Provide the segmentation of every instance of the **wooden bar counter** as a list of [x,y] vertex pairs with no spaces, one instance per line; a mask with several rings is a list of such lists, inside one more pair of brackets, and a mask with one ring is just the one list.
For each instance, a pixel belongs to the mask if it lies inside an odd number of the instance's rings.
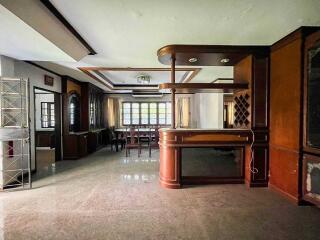
[[185,183],[181,175],[182,171],[182,149],[189,148],[199,148],[222,147],[239,147],[244,149],[251,144],[251,131],[244,129],[175,129],[163,128],[159,130],[160,134],[159,147],[160,145],[160,184],[166,188],[180,188],[183,183]]

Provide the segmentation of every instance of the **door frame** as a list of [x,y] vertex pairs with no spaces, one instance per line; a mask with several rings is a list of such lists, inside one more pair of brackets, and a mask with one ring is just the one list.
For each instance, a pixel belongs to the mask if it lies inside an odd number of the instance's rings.
[[35,156],[34,154],[35,162],[35,169],[33,172],[37,172],[37,164],[36,143],[36,113],[35,115],[36,109],[36,95],[35,91],[36,89],[45,91],[54,94],[54,98],[55,116],[55,126],[54,130],[55,136],[55,162],[63,160],[62,159],[62,140],[61,123],[61,119],[62,115],[61,110],[61,98],[62,94],[58,92],[50,90],[35,86],[33,86],[34,106],[34,144]]

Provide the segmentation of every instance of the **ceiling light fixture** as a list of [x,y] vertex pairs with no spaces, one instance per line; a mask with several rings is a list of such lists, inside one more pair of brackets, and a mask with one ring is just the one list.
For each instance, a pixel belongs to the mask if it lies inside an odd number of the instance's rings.
[[222,63],[227,63],[231,60],[228,58],[224,58],[219,61]]
[[198,59],[194,57],[192,59],[191,57],[188,61],[191,63],[194,63],[198,61]]
[[140,84],[150,84],[151,78],[151,76],[143,73],[141,75],[140,73],[137,77],[137,82]]

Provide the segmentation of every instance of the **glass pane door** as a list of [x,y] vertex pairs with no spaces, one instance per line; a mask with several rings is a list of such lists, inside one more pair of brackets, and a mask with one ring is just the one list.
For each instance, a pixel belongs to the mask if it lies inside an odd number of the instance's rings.
[[311,147],[320,148],[320,95],[319,97],[320,89],[320,43],[314,48],[308,51],[308,72],[307,95],[307,144]]

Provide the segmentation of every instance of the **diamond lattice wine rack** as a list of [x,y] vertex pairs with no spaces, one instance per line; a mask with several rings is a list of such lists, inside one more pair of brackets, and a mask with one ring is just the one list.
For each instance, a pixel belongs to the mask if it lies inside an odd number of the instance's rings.
[[234,123],[235,127],[240,128],[248,128],[250,123],[249,119],[250,113],[250,108],[249,110],[250,105],[249,102],[250,96],[246,93],[242,94],[240,94],[234,97],[234,104],[235,111],[234,116]]

